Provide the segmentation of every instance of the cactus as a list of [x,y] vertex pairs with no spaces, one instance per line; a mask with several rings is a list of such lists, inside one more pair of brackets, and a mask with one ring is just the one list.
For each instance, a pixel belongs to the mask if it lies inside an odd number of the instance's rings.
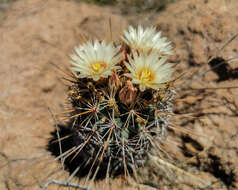
[[152,27],[144,29],[140,26],[137,28],[129,27],[129,30],[121,37],[122,41],[119,45],[114,42],[108,43],[96,40],[85,43],[75,48],[76,54],[72,55],[72,70],[73,76],[68,91],[68,100],[71,110],[66,115],[68,119],[67,130],[71,138],[61,140],[62,144],[67,143],[72,143],[67,148],[63,148],[61,158],[63,157],[66,165],[69,164],[74,165],[73,169],[78,176],[88,175],[89,178],[110,177],[114,177],[121,174],[125,176],[131,175],[136,175],[139,168],[144,166],[145,162],[149,159],[149,153],[159,149],[159,145],[166,136],[166,132],[169,125],[169,118],[173,115],[172,110],[173,106],[171,102],[175,94],[173,87],[172,75],[173,71],[172,64],[166,62],[168,55],[172,53],[172,47],[165,37],[161,37],[161,33]]

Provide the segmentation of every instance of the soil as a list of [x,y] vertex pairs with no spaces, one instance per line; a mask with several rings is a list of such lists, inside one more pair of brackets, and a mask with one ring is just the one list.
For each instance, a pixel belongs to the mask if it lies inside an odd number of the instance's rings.
[[[64,180],[69,175],[46,149],[50,134],[54,129],[55,122],[53,115],[63,111],[65,107],[67,87],[60,78],[65,75],[55,65],[64,68],[69,66],[69,54],[73,53],[73,48],[80,43],[83,34],[84,38],[116,39],[127,26],[141,24],[145,26],[154,25],[166,36],[172,41],[175,48],[174,55],[170,57],[170,62],[177,63],[176,70],[176,76],[181,76],[175,83],[177,94],[175,101],[175,111],[176,115],[172,121],[173,127],[169,132],[167,142],[162,146],[171,158],[171,162],[188,173],[176,170],[171,167],[163,168],[169,172],[165,175],[151,168],[147,168],[149,174],[144,176],[145,185],[140,189],[149,189],[148,184],[158,189],[238,189],[237,151],[238,135],[238,88],[222,88],[236,86],[238,79],[238,69],[235,58],[238,51],[238,41],[235,39],[222,48],[237,33],[238,25],[238,0],[220,0],[218,4],[216,0],[181,0],[168,5],[166,9],[160,12],[154,11],[137,13],[128,13],[116,6],[101,6],[81,3],[71,0],[21,0],[6,4],[0,14],[0,131],[0,190],[36,189],[45,184],[48,179]],[[95,185],[97,189],[136,189],[131,185],[125,185],[120,178],[112,180],[110,185],[102,180]],[[52,185],[47,189],[57,189],[57,185]],[[157,174],[151,177],[150,173]],[[110,33],[110,20],[112,24]],[[77,179],[73,179],[73,181],[78,183]]]

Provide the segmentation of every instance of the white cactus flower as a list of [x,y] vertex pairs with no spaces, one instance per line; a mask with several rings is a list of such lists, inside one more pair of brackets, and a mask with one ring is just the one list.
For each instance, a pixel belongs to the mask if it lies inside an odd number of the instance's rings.
[[173,72],[172,64],[168,63],[166,63],[167,58],[163,57],[161,58],[158,54],[154,53],[149,53],[151,54],[147,55],[145,53],[138,55],[138,53],[133,51],[132,56],[128,56],[128,59],[129,63],[126,62],[125,64],[130,73],[127,73],[124,75],[132,79],[132,83],[137,84],[138,84],[141,91],[143,91],[147,88],[151,88],[157,90],[163,87],[165,83],[171,81],[171,76]]
[[71,66],[72,71],[76,71],[76,76],[80,78],[91,78],[96,81],[97,81],[101,78],[106,78],[111,75],[112,75],[113,71],[113,70],[117,70],[121,68],[122,67],[115,65],[118,64],[122,59],[122,53],[119,53],[120,49],[120,47],[114,47],[112,43],[107,44],[105,41],[99,42],[97,39],[94,43],[88,42],[87,43],[75,48],[76,55],[71,55],[72,62],[71,60],[72,68]]
[[142,51],[146,53],[155,52],[160,54],[161,56],[168,55],[172,54],[172,49],[171,42],[168,41],[166,37],[161,37],[161,32],[157,32],[155,27],[150,27],[144,30],[140,24],[137,29],[136,29],[131,26],[129,26],[128,31],[124,31],[124,35],[121,37],[124,42],[133,50],[137,50]]

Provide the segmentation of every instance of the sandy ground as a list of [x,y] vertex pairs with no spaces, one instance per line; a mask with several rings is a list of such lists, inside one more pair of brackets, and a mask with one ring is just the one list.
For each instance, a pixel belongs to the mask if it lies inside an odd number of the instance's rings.
[[[151,183],[155,188],[162,189],[238,189],[237,167],[238,161],[237,157],[238,89],[220,89],[221,87],[234,86],[238,83],[237,61],[227,61],[223,66],[204,73],[224,60],[228,60],[237,56],[238,48],[238,41],[234,40],[223,49],[219,51],[222,46],[237,33],[238,2],[234,0],[216,2],[216,0],[207,1],[193,0],[189,1],[183,0],[170,5],[163,12],[145,12],[138,14],[123,14],[118,7],[101,7],[94,5],[81,4],[71,0],[23,0],[15,2],[3,10],[0,15],[0,128],[0,190],[31,189],[36,189],[47,182],[48,178],[63,180],[69,175],[62,170],[61,166],[45,148],[50,134],[54,129],[54,121],[48,109],[55,113],[61,112],[64,108],[66,96],[66,87],[58,77],[63,75],[52,64],[64,67],[69,66],[69,55],[80,41],[80,33],[93,38],[110,39],[109,20],[112,20],[112,38],[117,39],[122,30],[130,24],[156,25],[174,43],[175,53],[169,60],[177,64],[177,74],[185,72],[182,78],[176,82],[178,93],[175,102],[175,113],[179,114],[174,119],[173,123],[180,126],[169,132],[168,141],[164,146],[165,150],[171,155],[173,163],[197,177],[185,177],[187,174],[176,174],[171,168],[167,168],[168,174],[173,180],[167,180],[157,171],[155,177],[144,176],[145,184]],[[115,179],[110,186],[101,181],[97,185],[97,189],[121,189],[121,179]],[[123,184],[123,189],[135,189],[135,187]],[[208,59],[213,56],[217,58],[208,64]],[[198,182],[198,178],[210,185],[206,187],[203,183]],[[194,78],[197,79],[193,83],[185,85]],[[55,185],[48,189],[57,189]],[[147,169],[152,172],[152,168]]]

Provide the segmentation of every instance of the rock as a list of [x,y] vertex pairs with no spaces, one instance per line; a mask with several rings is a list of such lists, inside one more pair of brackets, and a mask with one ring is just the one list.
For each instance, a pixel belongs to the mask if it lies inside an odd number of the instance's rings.
[[[237,174],[232,172],[235,169],[238,162],[236,149],[234,145],[238,138],[237,121],[237,112],[233,108],[237,109],[236,99],[237,89],[229,90],[211,90],[199,91],[189,90],[189,88],[218,88],[224,86],[236,86],[237,78],[233,75],[237,69],[237,64],[227,60],[237,57],[238,43],[238,38],[232,41],[223,48],[223,46],[237,34],[238,24],[237,20],[238,16],[237,7],[238,9],[238,1],[233,0],[229,1],[221,0],[218,4],[216,0],[194,0],[188,1],[184,0],[170,5],[165,11],[161,13],[154,24],[165,33],[174,44],[175,48],[175,55],[171,58],[171,62],[178,63],[178,70],[185,71],[185,75],[181,80],[177,82],[176,87],[180,87],[189,81],[196,79],[188,86],[187,90],[178,92],[178,98],[183,97],[185,101],[179,101],[176,108],[177,114],[188,113],[199,118],[176,119],[176,122],[190,131],[186,135],[193,139],[197,137],[197,142],[201,142],[201,139],[207,139],[207,143],[203,145],[204,150],[196,154],[189,142],[185,142],[185,148],[192,150],[192,155],[194,155],[193,165],[201,166],[198,170],[212,174],[205,180],[211,184],[215,177],[222,182],[219,187],[213,187],[216,189],[237,188],[238,182],[236,178]],[[209,156],[211,149],[216,149],[215,156],[219,161],[220,170],[213,165],[210,164],[212,159]],[[217,63],[208,64],[208,60],[214,56],[216,59]],[[210,69],[224,60],[224,64],[213,70]],[[202,98],[188,102],[187,100],[196,97]],[[180,160],[184,160],[184,157],[175,157]],[[198,77],[200,72],[205,74]],[[232,180],[228,182],[226,178],[230,178]],[[211,170],[206,170],[209,166]],[[206,73],[209,69],[211,71]]]

